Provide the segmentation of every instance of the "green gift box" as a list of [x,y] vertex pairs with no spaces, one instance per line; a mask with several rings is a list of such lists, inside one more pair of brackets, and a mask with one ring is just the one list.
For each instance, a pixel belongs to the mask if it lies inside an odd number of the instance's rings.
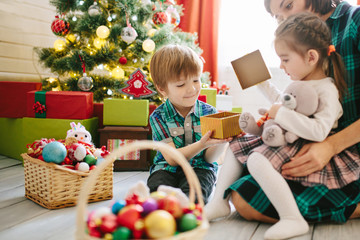
[[110,98],[104,99],[103,120],[104,125],[129,126],[148,126],[149,108],[149,100],[139,100],[117,99]]
[[216,100],[217,90],[214,88],[202,88],[200,94],[202,95],[206,95],[206,102],[216,108]]
[[242,107],[236,106],[234,107],[233,107],[231,112],[238,113],[242,113]]
[[79,122],[89,131],[92,136],[92,141],[97,147],[98,143],[98,117],[83,120],[65,119],[26,118],[0,118],[0,154],[22,161],[21,153],[27,152],[26,144],[32,144],[35,140],[39,140],[42,138],[46,138],[50,139],[53,138],[57,140],[66,138],[67,132],[71,128],[70,123],[73,122],[77,123]]
[[8,156],[15,159],[22,160],[21,153],[27,152],[26,144],[23,138],[23,118],[0,118],[0,155]]
[[71,129],[70,123],[73,122],[77,123],[81,123],[92,136],[92,141],[97,147],[98,143],[98,135],[97,131],[98,127],[98,117],[93,118],[81,120],[67,119],[28,118],[23,118],[23,136],[25,144],[30,144],[39,139],[44,138],[50,139],[53,138],[57,140],[62,139],[66,139],[67,131]]

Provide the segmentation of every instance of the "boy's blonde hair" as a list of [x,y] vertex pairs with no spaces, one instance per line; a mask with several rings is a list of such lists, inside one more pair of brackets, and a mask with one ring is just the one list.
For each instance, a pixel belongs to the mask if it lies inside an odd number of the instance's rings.
[[167,90],[167,83],[171,81],[178,81],[181,76],[186,77],[200,75],[202,71],[203,67],[203,63],[198,54],[190,48],[186,46],[175,45],[167,45],[158,50],[153,56],[150,62],[150,73],[155,86],[158,89]]

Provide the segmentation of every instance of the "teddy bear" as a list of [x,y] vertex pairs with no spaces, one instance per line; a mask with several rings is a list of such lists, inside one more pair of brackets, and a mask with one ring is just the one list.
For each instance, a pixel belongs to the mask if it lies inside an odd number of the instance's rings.
[[[259,109],[259,114],[263,115],[257,122],[251,113],[247,112],[242,113],[239,119],[240,128],[245,132],[254,135],[261,136],[264,143],[269,146],[276,147],[282,146],[288,143],[292,143],[298,139],[299,137],[293,133],[285,130],[272,119],[269,118],[266,109]],[[305,81],[294,81],[288,85],[288,86],[284,91],[281,100],[282,105],[306,116],[310,116],[317,112],[319,104],[319,96],[313,87]]]

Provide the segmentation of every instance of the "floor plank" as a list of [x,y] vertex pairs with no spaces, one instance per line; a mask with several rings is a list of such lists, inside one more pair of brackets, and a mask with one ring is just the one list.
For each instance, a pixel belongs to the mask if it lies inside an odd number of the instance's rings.
[[334,239],[351,240],[356,239],[360,239],[360,219],[356,219],[352,220],[349,220],[346,224],[326,223],[319,223],[315,225],[315,230],[313,236],[313,240]]
[[11,159],[4,156],[1,156],[0,154],[0,170],[3,169],[13,166],[20,165],[22,165],[22,162],[18,160]]
[[252,222],[244,220],[240,215],[236,213],[232,213],[229,217],[215,221],[210,223],[210,227],[206,236],[205,237],[206,240],[215,240],[224,239],[228,240],[247,239],[251,239],[251,238],[257,229],[259,224],[258,222]]

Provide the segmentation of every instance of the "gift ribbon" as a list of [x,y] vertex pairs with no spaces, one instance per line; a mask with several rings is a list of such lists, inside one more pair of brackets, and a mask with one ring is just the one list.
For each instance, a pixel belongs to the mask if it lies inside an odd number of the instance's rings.
[[[38,118],[46,118],[46,110],[45,106],[46,100],[46,91],[38,91],[36,92],[35,93],[35,101],[34,108],[36,104],[37,105],[39,106],[38,102],[39,102],[43,110],[44,111],[36,111],[36,109],[34,109],[35,113],[35,117]],[[40,109],[38,108],[37,108],[38,110]]]

